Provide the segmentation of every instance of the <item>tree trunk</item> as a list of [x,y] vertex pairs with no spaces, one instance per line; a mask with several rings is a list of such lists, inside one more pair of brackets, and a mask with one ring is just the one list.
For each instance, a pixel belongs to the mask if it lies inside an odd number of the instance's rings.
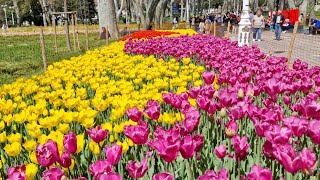
[[124,2],[126,1],[122,0],[121,0],[120,9],[118,5],[118,0],[114,0],[116,13],[116,17],[118,22],[119,22],[119,19],[123,9],[124,9]]
[[274,4],[274,0],[267,0],[267,5],[270,11],[274,11],[275,9]]
[[98,3],[99,24],[100,29],[102,29],[102,27],[108,27],[109,32],[112,38],[117,38],[119,37],[118,33],[119,34],[118,26],[116,18],[115,5],[113,0],[99,0]]
[[20,10],[18,4],[18,0],[13,0],[13,4],[17,18],[17,25],[20,26],[21,26],[22,23],[22,19],[20,17]]
[[313,18],[315,18],[315,0],[309,0],[308,10],[310,11],[310,19]]

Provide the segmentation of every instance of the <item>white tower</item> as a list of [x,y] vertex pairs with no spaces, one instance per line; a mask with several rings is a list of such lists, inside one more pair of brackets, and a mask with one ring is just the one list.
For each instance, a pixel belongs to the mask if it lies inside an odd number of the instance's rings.
[[252,25],[250,19],[250,14],[249,0],[243,0],[243,9],[241,15],[241,20],[239,23],[238,43],[238,46],[248,45],[248,46],[252,44],[251,31],[251,27]]

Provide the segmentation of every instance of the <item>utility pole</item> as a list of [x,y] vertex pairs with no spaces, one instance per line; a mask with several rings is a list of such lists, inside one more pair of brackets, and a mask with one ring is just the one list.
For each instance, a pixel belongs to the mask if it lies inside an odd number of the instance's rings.
[[65,18],[66,38],[66,44],[68,51],[71,51],[70,40],[69,31],[69,27],[68,22],[69,24],[68,17],[68,12],[67,14],[68,10],[67,5],[67,0],[64,0],[64,6]]

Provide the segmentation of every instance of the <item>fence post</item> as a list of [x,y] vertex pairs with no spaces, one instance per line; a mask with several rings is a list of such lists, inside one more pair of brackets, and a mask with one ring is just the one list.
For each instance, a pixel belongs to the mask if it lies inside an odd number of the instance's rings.
[[89,39],[88,30],[88,26],[86,22],[85,29],[86,43],[86,50],[89,50]]
[[108,26],[106,26],[106,45],[109,45],[109,33]]
[[42,52],[42,58],[44,67],[44,71],[46,71],[47,67],[46,51],[45,46],[44,36],[43,32],[43,28],[40,28],[40,44]]
[[75,18],[76,32],[76,38],[78,50],[80,50],[79,34],[78,24],[77,20],[77,16],[75,13]]
[[75,27],[75,22],[74,13],[72,13],[71,16],[72,16],[72,20],[73,34],[73,47],[75,51],[76,49],[76,35],[74,34],[76,34],[75,30],[76,32]]
[[56,19],[55,15],[53,15],[53,19],[54,31],[54,36],[55,50],[56,54],[58,52],[57,37],[56,23]]
[[287,63],[288,67],[289,67],[292,55],[292,53],[294,45],[295,40],[298,27],[298,21],[295,22],[295,23],[293,32],[289,48],[288,53],[288,61]]

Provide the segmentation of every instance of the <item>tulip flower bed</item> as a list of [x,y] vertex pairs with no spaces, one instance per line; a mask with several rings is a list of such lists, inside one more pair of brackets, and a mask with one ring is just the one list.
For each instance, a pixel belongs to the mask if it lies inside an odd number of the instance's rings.
[[135,32],[130,35],[124,37],[119,40],[124,41],[125,41],[129,39],[133,39],[137,40],[144,39],[148,39],[160,37],[168,37],[185,35],[187,34],[192,35],[196,34],[196,32],[191,30],[144,30],[146,31],[141,31]]
[[181,31],[179,37],[162,37],[151,39],[146,36],[143,41],[129,39],[125,42],[117,42],[100,50],[90,51],[84,55],[53,64],[44,75],[34,77],[28,80],[19,80],[14,83],[0,87],[0,170],[1,177],[11,179],[119,179],[150,179],[157,180],[190,179],[207,180],[246,179],[250,180],[271,179],[308,179],[312,176],[318,180],[320,174],[318,170],[320,135],[320,67],[308,68],[307,64],[295,60],[292,70],[287,68],[285,58],[267,57],[256,47],[238,47],[226,39],[221,39],[206,35],[187,36],[182,34],[192,34]]

